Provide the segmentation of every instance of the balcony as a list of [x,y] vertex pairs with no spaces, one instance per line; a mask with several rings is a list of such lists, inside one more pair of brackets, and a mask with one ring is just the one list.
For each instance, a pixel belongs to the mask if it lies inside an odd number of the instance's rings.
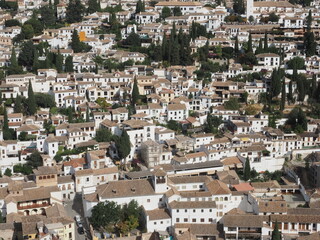
[[29,204],[31,205],[21,206],[19,203],[17,209],[19,210],[32,209],[37,208],[41,208],[50,206],[50,205],[49,201],[48,203],[40,203],[42,204],[37,203]]

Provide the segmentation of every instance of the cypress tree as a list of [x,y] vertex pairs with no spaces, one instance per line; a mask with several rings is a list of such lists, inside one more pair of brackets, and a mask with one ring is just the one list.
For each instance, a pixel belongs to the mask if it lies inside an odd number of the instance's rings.
[[251,178],[250,177],[251,170],[249,158],[247,157],[246,159],[244,173],[244,180],[247,181]]
[[73,62],[73,58],[72,56],[68,56],[65,61],[65,71],[68,72],[74,72]]
[[14,105],[14,112],[17,113],[22,113],[22,108],[23,110],[22,103],[22,97],[19,95],[17,95]]
[[278,222],[276,221],[274,229],[272,233],[272,237],[271,240],[281,240],[281,234],[279,230]]
[[136,4],[136,12],[135,10],[136,13],[145,12],[145,3],[140,0],[138,0]]
[[8,123],[8,117],[6,107],[4,107],[4,118],[2,132],[3,130],[3,139],[5,140],[9,140],[11,139],[11,135]]
[[82,17],[85,10],[85,8],[82,4],[80,0],[70,0],[66,9],[66,21],[69,23],[81,22],[82,21]]
[[140,97],[139,89],[138,86],[136,78],[135,77],[132,91],[132,106],[135,106],[137,103]]
[[265,33],[264,40],[264,49],[263,49],[265,53],[268,52],[268,37],[267,33]]
[[90,117],[89,108],[87,105],[86,112],[86,122],[90,122]]
[[78,32],[75,28],[72,35],[71,47],[75,53],[78,53],[82,51],[82,48],[80,40],[78,34]]
[[293,91],[292,84],[292,80],[290,80],[289,85],[288,101],[288,102],[292,103],[293,99]]
[[100,3],[96,0],[89,0],[88,3],[87,13],[89,14],[100,11],[101,10],[100,5]]
[[259,44],[257,50],[256,48],[255,54],[259,54],[263,53],[263,42],[261,38],[259,41]]
[[8,75],[16,74],[20,74],[22,73],[22,69],[21,68],[18,64],[18,63],[15,50],[13,46],[11,53],[10,62],[10,66],[8,68]]
[[63,70],[63,55],[59,53],[61,52],[59,50],[55,60],[55,65],[58,72],[59,73],[61,73]]
[[29,79],[28,94],[28,99],[27,103],[28,107],[28,111],[29,115],[34,115],[36,112],[37,108],[36,101],[33,90],[31,81]]
[[239,54],[239,48],[238,35],[237,35],[235,39],[235,56],[237,57]]
[[280,110],[281,110],[283,111],[285,107],[286,95],[285,83],[285,79],[283,79],[282,86],[281,101]]
[[180,61],[179,46],[178,41],[179,40],[175,39],[172,46],[171,57],[171,64],[173,65],[177,65],[181,62]]
[[120,159],[125,159],[129,154],[131,150],[131,144],[129,136],[125,130],[123,128],[121,136],[118,138],[117,138],[115,142],[117,150],[118,150],[118,155]]
[[314,34],[311,30],[312,21],[312,17],[311,10],[310,10],[308,15],[307,18],[307,31],[304,35],[304,43],[306,55],[308,57],[315,55],[316,51],[316,45],[317,45],[315,41]]
[[247,45],[248,45],[247,53],[248,52],[253,52],[252,40],[252,36],[250,32],[249,34],[249,37]]
[[38,69],[39,67],[39,54],[37,48],[35,48],[34,51],[34,57],[33,64],[32,68],[35,73]]

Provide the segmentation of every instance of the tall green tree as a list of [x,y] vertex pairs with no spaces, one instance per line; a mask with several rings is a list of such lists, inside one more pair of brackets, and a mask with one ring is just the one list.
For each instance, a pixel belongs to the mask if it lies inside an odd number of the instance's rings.
[[259,54],[263,53],[263,42],[261,38],[259,41],[259,44],[257,48],[256,49],[255,54]]
[[70,0],[66,9],[66,21],[69,23],[81,22],[83,17],[84,11],[85,13],[85,8],[83,5],[80,0]]
[[274,69],[271,76],[271,83],[270,90],[271,98],[276,97],[280,94],[281,90],[281,84],[282,86],[281,79],[281,74],[280,70]]
[[63,72],[63,62],[64,58],[63,60],[63,55],[59,53],[61,52],[59,50],[58,53],[56,56],[55,61],[55,65],[58,72],[59,73]]
[[23,44],[21,50],[19,54],[18,61],[19,64],[26,67],[29,70],[31,70],[33,65],[34,57],[34,46],[32,41],[28,41],[24,43]]
[[14,112],[17,113],[22,113],[23,109],[23,104],[22,97],[21,95],[17,95],[16,100],[15,98],[14,108]]
[[129,136],[126,131],[123,128],[121,136],[116,139],[115,144],[118,151],[118,155],[120,159],[126,159],[126,157],[130,154],[131,148],[131,144]]
[[268,44],[268,36],[267,32],[265,32],[264,41],[264,49],[263,47],[264,52],[268,52],[268,47],[269,49]]
[[71,56],[66,57],[65,64],[65,71],[68,72],[74,72],[73,59],[74,58],[70,55]]
[[37,109],[36,101],[35,96],[33,90],[31,81],[29,81],[28,92],[28,97],[27,106],[28,114],[30,115],[34,115],[36,113]]
[[281,99],[280,110],[281,110],[283,111],[285,107],[286,97],[286,90],[285,79],[283,79],[282,84]]
[[135,10],[136,13],[145,12],[145,3],[140,0],[138,0],[136,4],[136,12]]
[[114,202],[104,201],[106,202],[101,202],[97,204],[97,205],[93,207],[92,212],[90,219],[90,222],[95,229],[99,230],[104,229],[102,230],[107,230],[119,222],[120,218],[121,211],[121,207],[116,203]]
[[250,34],[249,32],[249,37],[247,45],[248,45],[247,48],[247,52],[252,52],[253,53],[252,38],[251,32]]
[[316,50],[317,44],[315,40],[314,34],[311,30],[312,18],[312,14],[310,9],[307,18],[307,31],[304,35],[304,43],[306,56],[308,57],[312,56],[316,54]]
[[140,98],[139,88],[138,87],[137,80],[135,77],[132,91],[132,106],[135,106],[138,102]]
[[14,48],[13,46],[11,53],[10,62],[10,66],[8,68],[8,75],[16,74],[20,74],[22,73],[22,69],[21,68],[18,64],[17,58],[16,57],[16,53]]
[[235,0],[233,5],[233,9],[235,13],[239,14],[243,14],[245,13],[245,9],[244,2],[243,0]]
[[101,10],[100,3],[98,0],[88,0],[88,4],[87,13],[92,14],[90,13],[99,12]]
[[9,140],[11,139],[11,135],[8,122],[8,117],[6,107],[4,107],[4,117],[2,130],[3,132],[3,139],[5,140]]
[[164,19],[168,17],[172,16],[172,14],[170,8],[165,6],[165,7],[162,8],[161,14],[161,18]]
[[244,173],[244,180],[246,181],[250,180],[250,176],[251,178],[250,174],[251,172],[250,161],[248,157],[246,159]]
[[41,19],[43,24],[45,28],[53,26],[56,24],[56,17],[55,10],[54,6],[53,6],[50,1],[50,4],[42,7],[40,9]]
[[236,58],[238,56],[240,51],[239,47],[238,34],[235,39],[235,46],[234,50]]
[[271,240],[280,240],[282,239],[281,235],[281,232],[279,230],[278,222],[276,221],[274,229],[272,233],[272,237]]
[[82,48],[78,33],[78,32],[75,28],[72,35],[71,47],[75,53],[78,53],[82,51]]

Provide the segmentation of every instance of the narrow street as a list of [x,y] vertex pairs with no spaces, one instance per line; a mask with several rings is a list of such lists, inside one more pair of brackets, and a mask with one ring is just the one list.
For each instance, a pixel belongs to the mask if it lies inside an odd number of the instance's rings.
[[80,215],[81,217],[81,221],[83,225],[85,232],[85,234],[79,234],[78,229],[76,222],[75,223],[75,240],[87,240],[91,239],[90,236],[86,222],[84,221],[83,212],[82,200],[81,195],[76,195],[75,199],[72,201],[66,202],[65,207],[66,213],[67,211],[68,216],[73,218],[77,215]]

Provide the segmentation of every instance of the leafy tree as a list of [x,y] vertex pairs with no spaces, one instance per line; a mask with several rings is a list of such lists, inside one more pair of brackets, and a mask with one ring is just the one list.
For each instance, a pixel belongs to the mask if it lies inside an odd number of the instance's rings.
[[135,200],[131,200],[129,203],[124,205],[122,209],[123,215],[123,219],[125,220],[132,216],[136,218],[138,218],[141,211],[141,207],[139,206],[137,201]]
[[21,95],[17,95],[14,105],[14,112],[17,113],[22,113],[23,109],[23,97]]
[[124,159],[130,154],[131,148],[131,144],[129,136],[126,131],[126,130],[123,129],[120,137],[116,138],[115,143],[116,147],[118,151],[118,155],[120,159]]
[[278,22],[279,20],[279,16],[277,15],[273,12],[269,14],[269,21],[274,22]]
[[282,239],[281,235],[281,232],[279,230],[278,222],[276,221],[274,229],[272,233],[272,237],[271,240],[280,240]]
[[31,24],[25,24],[22,26],[21,33],[24,37],[26,39],[30,39],[34,36],[35,32]]
[[301,108],[299,107],[295,107],[289,114],[286,123],[286,125],[289,125],[292,130],[298,133],[302,132],[307,130],[307,119],[305,114]]
[[250,175],[251,172],[250,161],[248,157],[246,159],[244,173],[244,180],[247,181],[249,180],[251,176],[250,177],[251,173]]
[[124,44],[127,45],[129,45],[133,47],[140,47],[141,45],[141,40],[139,35],[134,32],[131,32],[128,37],[124,40]]
[[120,218],[121,208],[117,203],[113,202],[105,201],[106,202],[101,202],[94,206],[92,210],[92,214],[90,218],[90,222],[95,229],[100,230],[107,230],[109,229],[119,222]]
[[51,3],[48,5],[44,6],[40,8],[41,19],[43,23],[44,27],[48,27],[53,26],[56,24],[56,19],[55,10]]
[[245,13],[245,9],[244,2],[243,0],[235,0],[233,5],[233,9],[235,13],[239,14],[243,14]]
[[87,13],[91,14],[92,13],[97,12],[101,10],[100,3],[98,0],[89,0],[88,3]]
[[22,73],[22,69],[21,68],[18,64],[16,56],[16,53],[14,48],[12,48],[12,50],[10,60],[10,66],[8,68],[8,75],[16,74],[20,74]]
[[4,175],[8,176],[9,177],[13,176],[12,175],[12,170],[8,168],[7,168],[4,173]]
[[248,19],[250,23],[254,22],[254,17],[253,16],[249,16],[249,19]]
[[33,65],[34,57],[34,46],[32,41],[28,41],[24,43],[23,44],[20,53],[19,52],[18,63],[21,65],[27,67],[27,69],[31,69]]
[[82,4],[80,0],[70,0],[66,9],[66,21],[69,23],[81,22],[82,20],[83,15],[85,11],[85,7]]
[[21,132],[18,138],[20,141],[27,141],[27,134],[28,136],[27,132],[23,132],[25,131]]
[[31,81],[29,79],[28,93],[27,110],[29,115],[33,115],[35,114],[37,109],[36,100],[33,90]]
[[33,153],[26,157],[26,161],[27,161],[26,165],[29,166],[33,167],[31,168],[36,168],[43,165],[43,160],[39,152],[38,151],[34,151]]
[[136,9],[135,13],[145,12],[145,3],[140,0],[138,0],[136,4]]
[[218,132],[218,128],[222,123],[223,122],[221,117],[218,117],[213,115],[209,113],[207,115],[206,123],[204,125],[204,132],[208,133],[212,133],[216,134]]
[[7,27],[20,26],[21,25],[19,21],[16,19],[8,19],[10,20],[6,20],[5,23],[5,27]]
[[135,77],[132,91],[132,96],[131,100],[132,106],[135,106],[138,102],[140,98],[140,95],[138,86],[136,78]]
[[45,93],[36,93],[34,94],[35,98],[36,105],[42,108],[52,108],[56,106],[56,104],[53,96],[49,94]]
[[96,140],[98,142],[110,142],[113,138],[113,136],[111,132],[106,128],[101,128],[96,131],[95,141]]
[[182,16],[182,13],[180,7],[176,6],[173,8],[173,15],[176,16]]
[[287,65],[288,69],[304,69],[305,67],[305,60],[303,58],[299,57],[295,57],[291,59],[287,62]]
[[[38,19],[36,15],[34,14],[31,19],[25,22],[24,25],[31,25],[34,32],[34,35],[38,35],[42,34],[43,29],[43,25],[41,21],[39,20]],[[29,39],[29,36],[28,38],[25,32],[25,34],[26,38]]]
[[174,120],[170,120],[169,122],[168,120],[166,127],[174,131],[181,131],[181,126],[178,122]]
[[26,164],[22,165],[23,164],[16,164],[18,165],[14,165],[13,170],[14,173],[21,173],[25,175],[29,175],[32,174],[33,171],[31,166]]
[[3,132],[3,139],[5,140],[9,140],[13,139],[12,133],[11,130],[13,129],[9,129],[8,118],[6,107],[4,109],[4,117],[2,130]]
[[172,16],[172,14],[170,8],[165,6],[165,7],[162,8],[161,17],[163,19],[164,19],[168,17]]
[[240,105],[237,98],[231,97],[229,100],[224,103],[224,105],[225,109],[232,110],[238,110],[240,109]]
[[65,65],[65,71],[68,72],[74,72],[73,62],[73,58],[72,56],[68,56],[67,58],[66,56]]

